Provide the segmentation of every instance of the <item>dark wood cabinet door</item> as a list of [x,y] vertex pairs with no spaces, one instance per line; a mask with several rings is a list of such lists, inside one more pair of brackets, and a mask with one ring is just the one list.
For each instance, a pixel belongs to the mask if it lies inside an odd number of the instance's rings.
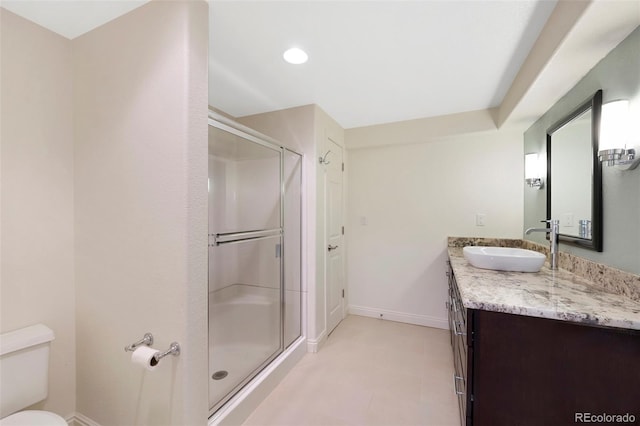
[[486,311],[474,311],[473,331],[472,376],[470,382],[473,399],[472,417],[474,426],[523,425],[576,425],[576,413],[635,415],[635,425],[640,421],[640,331],[589,326],[568,322]]

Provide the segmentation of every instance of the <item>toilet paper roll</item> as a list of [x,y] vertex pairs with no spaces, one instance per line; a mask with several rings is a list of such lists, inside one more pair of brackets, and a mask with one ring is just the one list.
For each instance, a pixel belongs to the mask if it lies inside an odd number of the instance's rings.
[[142,346],[134,350],[132,354],[131,359],[132,363],[133,363],[147,369],[147,370],[152,371],[157,367],[158,361],[153,356],[159,353],[159,351],[147,346]]

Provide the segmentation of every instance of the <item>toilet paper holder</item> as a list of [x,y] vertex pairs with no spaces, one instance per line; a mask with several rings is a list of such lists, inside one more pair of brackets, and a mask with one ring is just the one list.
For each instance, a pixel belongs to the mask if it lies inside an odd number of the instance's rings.
[[150,346],[153,344],[154,340],[153,335],[150,333],[145,333],[142,339],[125,347],[124,350],[127,351],[135,351],[139,346],[144,345]]
[[173,341],[170,345],[169,349],[161,353],[158,353],[154,355],[154,357],[156,361],[156,363],[166,356],[171,355],[176,356],[180,355],[180,347],[178,343]]
[[[155,362],[153,365],[157,364],[161,359],[169,355],[173,355],[176,356],[180,355],[180,345],[176,342],[171,342],[169,349],[163,352],[156,353],[153,358],[154,358]],[[154,341],[153,335],[150,333],[145,333],[142,339],[129,345],[125,347],[125,351],[135,351],[139,347],[143,345],[151,346]]]

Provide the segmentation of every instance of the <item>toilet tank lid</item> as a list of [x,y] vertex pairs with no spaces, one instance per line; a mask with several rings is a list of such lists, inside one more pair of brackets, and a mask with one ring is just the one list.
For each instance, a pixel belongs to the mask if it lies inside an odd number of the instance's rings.
[[1,334],[0,337],[0,356],[32,346],[52,341],[55,337],[53,331],[43,324],[37,324],[32,326]]

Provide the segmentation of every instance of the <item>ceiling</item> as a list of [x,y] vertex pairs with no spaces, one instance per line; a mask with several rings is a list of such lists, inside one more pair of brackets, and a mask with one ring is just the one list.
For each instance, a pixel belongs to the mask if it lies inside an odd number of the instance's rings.
[[[509,120],[532,121],[541,115],[640,23],[640,0],[599,0],[578,2],[549,0],[527,0],[317,1],[226,1],[210,0],[209,102],[211,106],[237,117],[303,105],[317,104],[345,128],[489,109],[495,112],[497,127]],[[2,0],[3,7],[71,39],[144,4],[148,0],[124,1],[103,0],[47,1]],[[289,65],[282,60],[282,52],[292,46],[302,47],[309,55],[309,61],[302,65]],[[557,10],[571,8],[581,10],[560,15]]]
[[[557,1],[397,1],[350,1],[268,1],[214,2],[210,4],[210,69],[209,98],[212,105],[234,116],[241,116],[312,103],[316,103],[345,128],[490,108],[499,105]],[[303,48],[309,55],[309,61],[302,65],[290,65],[283,60],[282,53],[291,46]]]
[[105,0],[0,0],[2,7],[14,13],[53,31],[67,38],[72,39],[96,28],[148,2],[150,0],[127,0],[123,1]]

